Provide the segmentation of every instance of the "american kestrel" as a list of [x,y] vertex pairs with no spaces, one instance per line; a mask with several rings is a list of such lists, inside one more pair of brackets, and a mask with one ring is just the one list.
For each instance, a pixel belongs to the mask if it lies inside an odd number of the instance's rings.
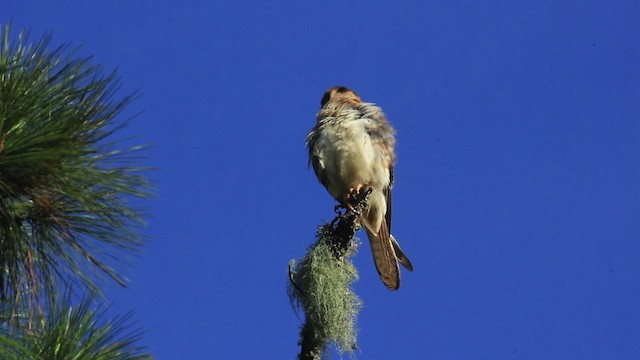
[[321,99],[321,108],[317,116],[317,123],[305,139],[309,152],[309,162],[312,166],[318,179],[333,197],[345,207],[350,207],[349,200],[354,193],[371,188],[371,192],[368,197],[368,207],[360,213],[359,222],[365,229],[371,246],[374,262],[383,283],[391,290],[399,289],[400,277],[398,261],[410,271],[414,271],[412,265],[401,249],[398,243],[390,233],[391,225],[391,196],[394,179],[393,169],[395,160],[395,131],[388,122],[381,108],[372,103],[363,102],[355,92],[343,86],[336,86],[329,89]]

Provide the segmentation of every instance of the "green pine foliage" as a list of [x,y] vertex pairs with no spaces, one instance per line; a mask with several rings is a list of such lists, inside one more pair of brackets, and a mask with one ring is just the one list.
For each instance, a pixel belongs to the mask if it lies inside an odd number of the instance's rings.
[[136,228],[142,222],[141,213],[129,204],[130,197],[148,197],[148,183],[141,173],[145,169],[137,165],[135,152],[141,148],[117,149],[118,144],[109,138],[126,123],[116,123],[115,118],[131,100],[131,96],[114,100],[119,81],[114,73],[105,75],[99,66],[92,65],[88,58],[78,59],[65,45],[49,51],[51,35],[33,44],[29,43],[27,34],[20,34],[13,40],[9,25],[5,26],[0,35],[0,267],[0,299],[31,298],[31,302],[41,302],[43,293],[54,291],[60,283],[80,285],[81,289],[98,292],[96,279],[105,275],[124,285],[125,279],[111,266],[127,255],[137,252],[142,244]]
[[130,314],[111,320],[105,320],[105,308],[100,307],[96,309],[92,308],[92,303],[88,298],[80,301],[77,305],[72,306],[68,296],[62,302],[48,304],[46,312],[50,315],[40,321],[31,328],[6,326],[0,328],[0,358],[8,360],[28,359],[33,360],[65,360],[69,359],[96,360],[134,360],[151,359],[150,355],[144,353],[142,348],[136,344],[140,339],[141,333],[137,330],[130,330]]
[[[144,175],[148,168],[140,166],[139,146],[126,148],[112,136],[127,123],[117,120],[133,96],[117,97],[118,79],[115,72],[106,74],[88,58],[79,57],[66,46],[51,48],[51,34],[32,44],[25,32],[13,36],[9,25],[0,29],[0,359],[114,359],[150,359],[137,344],[141,333],[130,330],[129,316],[106,321],[100,287],[106,277],[122,285],[127,282],[120,272],[143,245],[138,228],[144,224],[142,211],[134,206],[138,199],[149,197],[151,187]],[[71,304],[71,287],[75,298],[84,298],[77,305]]]

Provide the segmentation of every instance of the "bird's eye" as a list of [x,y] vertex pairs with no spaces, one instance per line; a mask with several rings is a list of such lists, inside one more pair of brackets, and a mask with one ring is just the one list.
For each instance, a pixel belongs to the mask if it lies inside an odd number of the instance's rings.
[[330,99],[331,95],[330,91],[326,91],[324,95],[321,100],[321,107],[323,107]]
[[350,91],[348,88],[344,87],[342,87],[342,86],[338,88],[337,91],[339,93],[344,93]]

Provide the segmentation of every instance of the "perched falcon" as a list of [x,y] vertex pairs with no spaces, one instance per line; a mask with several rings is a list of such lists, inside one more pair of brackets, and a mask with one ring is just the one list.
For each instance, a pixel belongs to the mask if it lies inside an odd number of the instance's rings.
[[391,290],[399,289],[400,282],[398,261],[411,272],[413,269],[412,264],[402,251],[398,243],[390,233],[391,225],[391,193],[393,178],[395,131],[388,122],[380,107],[372,103],[363,102],[355,92],[345,87],[337,86],[328,90],[321,99],[321,108],[317,116],[317,124],[307,136],[306,142],[309,152],[309,161],[313,168],[317,177],[332,196],[344,206],[349,207],[349,198],[356,192],[370,187],[372,191],[368,198],[368,206],[360,215],[359,222],[365,228],[371,247],[375,264],[382,281]]

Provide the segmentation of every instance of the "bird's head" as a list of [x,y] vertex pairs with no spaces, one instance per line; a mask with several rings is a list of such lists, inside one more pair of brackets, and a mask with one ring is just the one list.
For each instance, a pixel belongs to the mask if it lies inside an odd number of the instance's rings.
[[324,107],[327,103],[332,102],[347,104],[356,105],[362,102],[361,98],[353,91],[347,87],[341,86],[334,86],[325,92],[325,93],[321,100],[321,107]]

